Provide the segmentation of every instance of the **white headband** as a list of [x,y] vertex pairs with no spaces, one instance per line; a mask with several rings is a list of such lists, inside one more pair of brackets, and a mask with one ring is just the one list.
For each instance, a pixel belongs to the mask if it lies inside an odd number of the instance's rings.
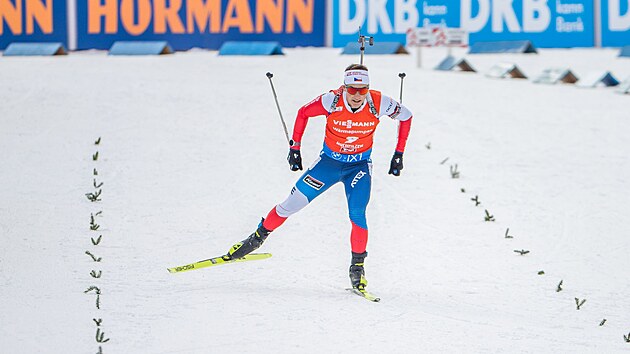
[[364,70],[350,70],[345,72],[344,81],[344,85],[369,85],[369,78],[368,71]]

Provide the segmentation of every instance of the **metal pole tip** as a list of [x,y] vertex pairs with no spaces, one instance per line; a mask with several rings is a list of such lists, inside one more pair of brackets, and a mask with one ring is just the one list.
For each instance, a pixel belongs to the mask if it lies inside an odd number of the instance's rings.
[[274,75],[270,72],[267,72],[266,75],[268,78],[272,78],[273,76]]
[[406,76],[406,74],[404,73],[400,73],[397,75],[401,78],[407,77]]

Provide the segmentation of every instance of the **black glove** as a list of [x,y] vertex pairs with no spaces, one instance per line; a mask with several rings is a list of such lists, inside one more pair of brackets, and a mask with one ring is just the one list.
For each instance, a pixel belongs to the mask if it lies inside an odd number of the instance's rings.
[[294,149],[290,149],[287,159],[288,162],[292,171],[303,170],[302,163],[301,153],[300,150]]
[[403,153],[396,151],[393,156],[390,164],[390,168],[388,174],[392,174],[395,176],[399,176],[400,172],[403,168]]

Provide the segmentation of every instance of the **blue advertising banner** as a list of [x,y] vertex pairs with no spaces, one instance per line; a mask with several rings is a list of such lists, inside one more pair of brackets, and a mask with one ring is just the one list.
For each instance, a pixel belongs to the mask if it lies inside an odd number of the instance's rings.
[[332,28],[333,32],[333,47],[342,47],[351,42],[356,42],[359,26],[363,35],[373,36],[376,41],[405,43],[407,29],[426,26],[443,25],[450,27],[458,27],[460,22],[459,15],[459,1],[432,0],[416,1],[394,1],[383,0],[379,1],[357,0],[333,0]]
[[594,9],[592,0],[491,0],[462,0],[462,26],[471,32],[470,39],[471,43],[479,41],[497,41],[530,40],[537,47],[590,47],[594,45]]
[[630,45],[630,0],[602,0],[601,4],[602,8],[602,46],[620,47]]
[[5,49],[11,42],[62,42],[67,49],[67,15],[66,0],[0,0],[0,50]]
[[529,40],[537,47],[588,47],[594,45],[593,0],[416,0],[383,0],[379,1],[357,0],[333,0],[333,46],[340,47],[351,41],[356,41],[358,26],[362,27],[362,34],[374,36],[376,40],[405,42],[405,33],[408,28],[439,25],[450,27],[460,27],[469,31],[471,44],[480,41],[496,41]]
[[307,46],[324,46],[326,16],[325,9],[326,1],[312,0],[82,0],[77,2],[77,49],[86,49],[90,48],[107,49],[116,41],[143,40],[166,40],[176,50],[185,50],[195,47],[211,49],[217,49],[226,41],[277,41],[284,47]]

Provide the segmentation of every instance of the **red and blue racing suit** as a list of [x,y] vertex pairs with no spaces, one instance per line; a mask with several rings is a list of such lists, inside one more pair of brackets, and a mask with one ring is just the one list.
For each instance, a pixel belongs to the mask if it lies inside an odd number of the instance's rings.
[[366,218],[366,209],[370,198],[371,186],[372,163],[370,157],[373,141],[373,136],[382,116],[388,116],[393,119],[400,121],[396,151],[402,153],[404,151],[411,124],[412,114],[407,108],[393,99],[374,90],[370,90],[362,106],[354,110],[348,105],[345,91],[342,87],[319,96],[299,109],[293,129],[293,141],[299,143],[292,149],[298,149],[309,118],[317,116],[326,116],[326,132],[322,151],[310,168],[299,178],[288,197],[269,212],[262,225],[267,229],[273,230],[280,226],[288,217],[302,209],[318,196],[339,181],[344,184],[350,219],[352,225],[351,238],[352,252],[363,253],[366,249],[368,230]]

